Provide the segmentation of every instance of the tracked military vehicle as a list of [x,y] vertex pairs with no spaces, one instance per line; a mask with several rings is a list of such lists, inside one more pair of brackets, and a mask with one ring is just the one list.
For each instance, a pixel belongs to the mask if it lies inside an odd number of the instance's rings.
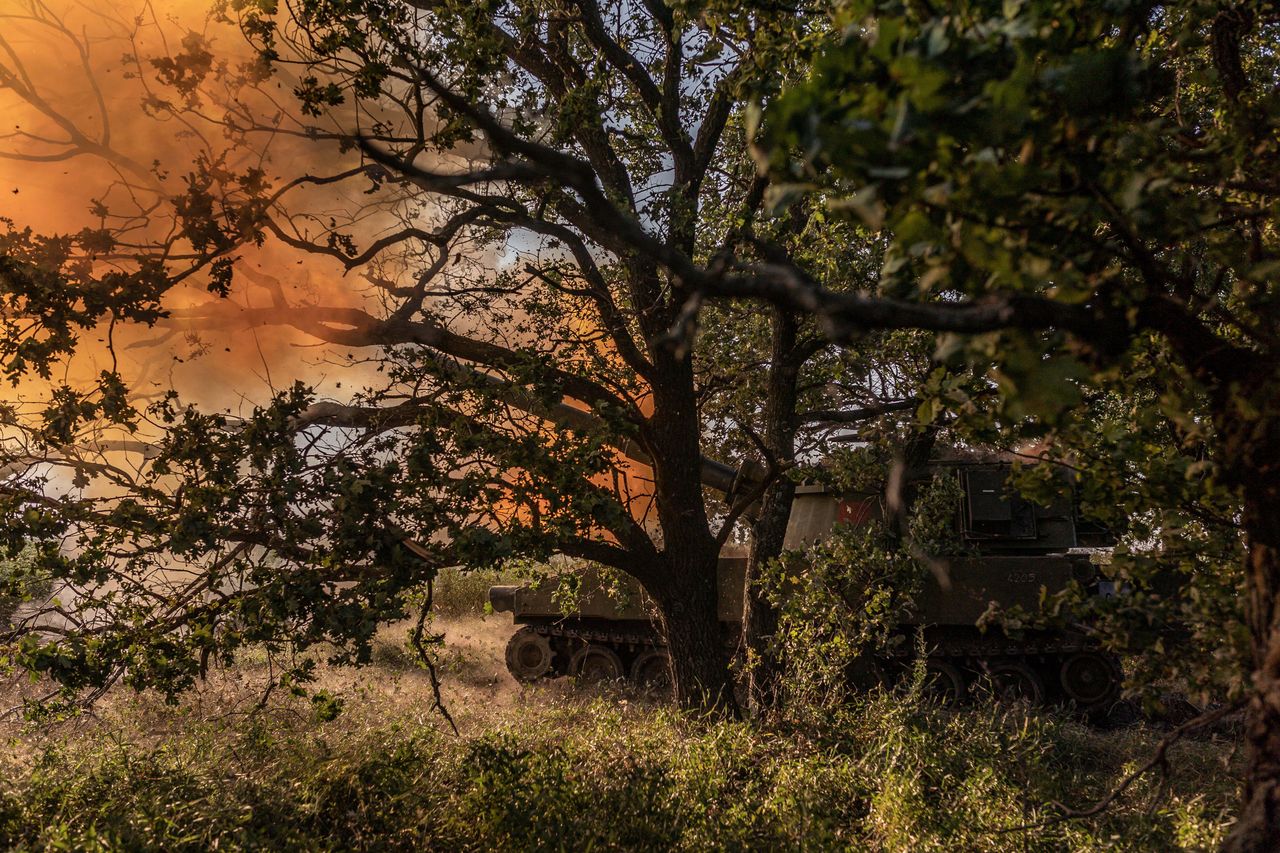
[[[1106,594],[1108,586],[1090,557],[1109,544],[1105,533],[1082,522],[1070,498],[1041,507],[1009,489],[1010,463],[988,458],[935,462],[932,467],[958,479],[961,497],[954,509],[956,530],[964,545],[963,556],[938,555],[948,571],[927,577],[911,618],[897,629],[911,638],[922,632],[930,688],[948,700],[958,701],[980,685],[999,694],[1036,702],[1069,702],[1087,711],[1109,705],[1119,694],[1120,672],[1117,660],[1099,649],[1083,632],[1071,630],[1028,630],[1007,635],[999,626],[982,631],[976,625],[990,607],[1038,612],[1043,591],[1051,595],[1077,582],[1094,595]],[[509,672],[520,682],[571,675],[590,681],[627,678],[646,687],[666,683],[669,664],[652,605],[636,583],[587,570],[575,574],[572,601],[565,607],[563,588],[553,581],[539,586],[497,586],[489,591],[493,610],[512,613],[518,628],[506,647]],[[876,494],[842,495],[815,485],[798,487],[784,546],[797,550],[826,538],[837,523],[859,526],[883,517],[883,500]],[[729,546],[721,555],[719,577],[719,616],[728,645],[736,642],[740,632],[747,553],[740,546]],[[873,662],[880,674],[906,666],[917,647],[916,642],[900,642],[898,652]],[[709,463],[723,491],[733,490],[735,478]]]

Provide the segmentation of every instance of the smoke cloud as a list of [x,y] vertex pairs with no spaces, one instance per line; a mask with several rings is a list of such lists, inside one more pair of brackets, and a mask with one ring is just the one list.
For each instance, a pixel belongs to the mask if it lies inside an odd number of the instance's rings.
[[[355,154],[339,154],[337,145],[283,133],[232,134],[224,125],[226,118],[290,130],[282,111],[293,99],[287,73],[278,74],[259,89],[241,85],[256,56],[235,25],[211,17],[207,0],[175,0],[160,7],[146,2],[109,9],[77,3],[0,0],[0,113],[6,120],[0,135],[0,216],[42,234],[70,234],[84,229],[126,225],[125,240],[143,245],[166,239],[174,227],[169,211],[199,161],[220,163],[231,172],[260,167],[274,187],[305,171],[326,175],[355,162]],[[143,395],[173,389],[197,405],[234,411],[300,379],[336,397],[360,382],[359,370],[335,368],[343,353],[285,325],[250,329],[220,328],[170,318],[155,328],[115,329],[113,353],[108,352],[105,327],[84,336],[75,357],[56,380],[83,384],[114,363],[126,381]],[[226,308],[265,306],[280,297],[293,305],[357,306],[371,300],[368,284],[336,259],[302,253],[275,238],[236,252],[238,274]],[[357,238],[380,224],[361,215],[353,187],[341,185],[304,190],[302,203],[316,214],[300,226],[320,233],[328,224],[352,222]],[[203,275],[171,291],[164,304],[178,313],[213,301]],[[13,404],[39,395],[42,382],[0,392]],[[279,286],[275,294],[260,285],[266,279]],[[128,265],[127,256],[103,261]],[[155,205],[150,218],[137,214]],[[179,241],[174,252],[190,251]]]

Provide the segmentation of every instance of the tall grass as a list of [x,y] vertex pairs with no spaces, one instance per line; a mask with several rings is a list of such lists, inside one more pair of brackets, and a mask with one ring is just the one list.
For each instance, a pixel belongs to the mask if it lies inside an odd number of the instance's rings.
[[436,615],[448,618],[484,614],[488,603],[488,591],[491,586],[502,584],[517,584],[522,582],[514,573],[490,571],[462,571],[452,568],[439,570],[433,585],[433,611]]
[[1235,795],[1219,742],[1201,741],[1178,746],[1168,780],[1147,780],[1100,818],[1023,828],[1057,816],[1054,800],[1081,806],[1100,796],[1153,748],[1159,734],[1139,731],[1100,733],[1063,719],[994,708],[949,712],[894,695],[877,695],[854,702],[820,726],[763,730],[744,723],[698,721],[667,710],[624,702],[531,696],[504,711],[474,717],[459,738],[446,733],[431,716],[382,717],[359,710],[322,724],[286,702],[259,716],[195,722],[178,710],[129,711],[89,735],[44,739],[35,750],[7,755],[0,771],[0,847],[23,849],[572,850],[1165,850],[1210,848],[1220,841]]
[[33,554],[28,550],[10,558],[0,557],[0,629],[8,628],[14,614],[24,602],[41,599],[47,595],[51,587],[47,579],[35,576]]
[[[278,690],[259,713],[239,713],[256,703],[253,661],[244,661],[187,704],[172,707],[145,696],[111,695],[101,718],[11,732],[0,754],[0,850],[612,850],[1153,851],[1210,849],[1222,839],[1235,807],[1237,762],[1228,741],[1204,739],[1175,746],[1168,777],[1144,777],[1123,799],[1095,819],[1063,821],[1058,803],[1079,807],[1094,803],[1151,755],[1162,733],[1147,728],[1103,733],[1062,716],[994,705],[945,710],[921,699],[922,669],[905,691],[855,696],[846,702],[822,679],[795,680],[790,714],[770,726],[695,719],[622,693],[593,696],[554,685],[519,692],[497,669],[501,652],[446,668],[459,698],[450,704],[464,734],[454,737],[429,710],[420,672],[406,661],[402,637],[362,676],[329,674],[350,697],[343,714],[327,721],[308,700]],[[488,586],[511,578],[445,571],[436,583],[436,614],[467,617],[483,613]],[[506,622],[493,619],[495,634],[506,634]],[[463,618],[454,625],[487,625]]]

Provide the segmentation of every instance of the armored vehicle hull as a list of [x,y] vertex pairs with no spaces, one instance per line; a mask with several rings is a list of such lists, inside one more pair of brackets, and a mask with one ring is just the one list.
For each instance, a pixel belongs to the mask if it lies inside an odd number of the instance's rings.
[[[1019,631],[1014,636],[995,626],[983,631],[976,625],[992,607],[1038,612],[1043,598],[1076,583],[1097,594],[1102,586],[1089,554],[1104,538],[1083,532],[1070,500],[1053,506],[1036,506],[1007,490],[1008,464],[947,464],[960,483],[964,497],[955,512],[958,531],[967,544],[963,556],[937,557],[948,571],[926,577],[910,618],[899,626],[898,652],[866,662],[855,677],[881,679],[910,664],[922,634],[931,690],[957,702],[979,688],[1035,702],[1066,702],[1088,711],[1108,706],[1118,697],[1121,678],[1118,660],[1100,650],[1083,632],[1066,630]],[[669,678],[667,657],[651,602],[635,582],[586,570],[577,574],[577,594],[567,607],[553,585],[491,588],[489,597],[494,611],[511,612],[519,628],[508,644],[506,656],[510,673],[522,682],[571,675],[587,680],[630,679],[646,687],[660,687]],[[798,488],[784,546],[799,550],[825,539],[837,523],[859,526],[883,516],[882,503],[877,495],[838,495],[817,486]],[[727,645],[735,645],[740,635],[747,554],[732,545],[721,555],[719,575],[719,616]]]

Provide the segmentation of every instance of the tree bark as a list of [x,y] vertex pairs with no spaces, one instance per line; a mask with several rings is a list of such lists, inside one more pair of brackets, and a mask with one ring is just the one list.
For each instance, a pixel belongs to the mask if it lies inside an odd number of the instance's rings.
[[1222,849],[1235,853],[1243,853],[1247,850],[1280,850],[1280,483],[1273,477],[1272,482],[1245,489],[1244,524],[1248,542],[1245,568],[1248,584],[1249,629],[1253,639],[1253,695],[1245,712],[1245,743],[1248,749],[1248,762],[1244,772],[1244,802],[1240,815]]
[[[1255,651],[1254,693],[1246,709],[1246,730],[1247,764],[1245,772],[1242,810],[1222,849],[1231,853],[1280,850],[1280,633],[1273,624],[1265,633],[1264,648]],[[1275,547],[1258,544],[1249,546],[1247,569],[1255,592],[1264,582],[1274,589],[1280,587],[1280,554]]]
[[713,538],[707,543],[680,543],[667,551],[667,579],[657,600],[671,660],[675,698],[680,707],[696,713],[732,717],[739,715],[718,609],[717,572],[719,559]]
[[[759,718],[777,707],[784,665],[776,645],[779,611],[762,593],[760,582],[766,565],[781,554],[794,498],[794,484],[784,476],[778,476],[767,488],[762,498],[759,514],[753,526],[753,541],[745,577],[742,629],[742,643],[747,662],[747,700],[750,713]],[[805,358],[797,344],[798,323],[794,314],[780,309],[773,309],[771,355],[764,411],[764,444],[773,465],[791,465],[795,452],[797,390],[800,368]]]
[[1224,440],[1224,458],[1228,459],[1244,494],[1245,573],[1249,629],[1253,646],[1253,694],[1246,709],[1244,738],[1247,749],[1242,810],[1222,848],[1232,853],[1280,850],[1280,405],[1280,393],[1249,395],[1249,403],[1261,402],[1262,415],[1251,419],[1224,419],[1221,424]]
[[766,715],[777,707],[785,663],[776,643],[780,617],[777,607],[762,594],[761,580],[765,566],[782,553],[784,539],[794,498],[794,484],[786,478],[780,478],[767,489],[762,499],[760,514],[754,526],[753,541],[744,582],[743,629],[743,648],[747,661],[747,697],[749,712],[756,718]]
[[658,589],[650,590],[659,608],[671,661],[676,699],[680,706],[692,711],[731,716],[739,714],[717,607],[717,579],[719,548],[707,515],[701,479],[701,427],[690,356],[658,348],[651,350],[655,365],[652,385],[654,410],[649,422],[653,453],[657,506],[663,540]]

